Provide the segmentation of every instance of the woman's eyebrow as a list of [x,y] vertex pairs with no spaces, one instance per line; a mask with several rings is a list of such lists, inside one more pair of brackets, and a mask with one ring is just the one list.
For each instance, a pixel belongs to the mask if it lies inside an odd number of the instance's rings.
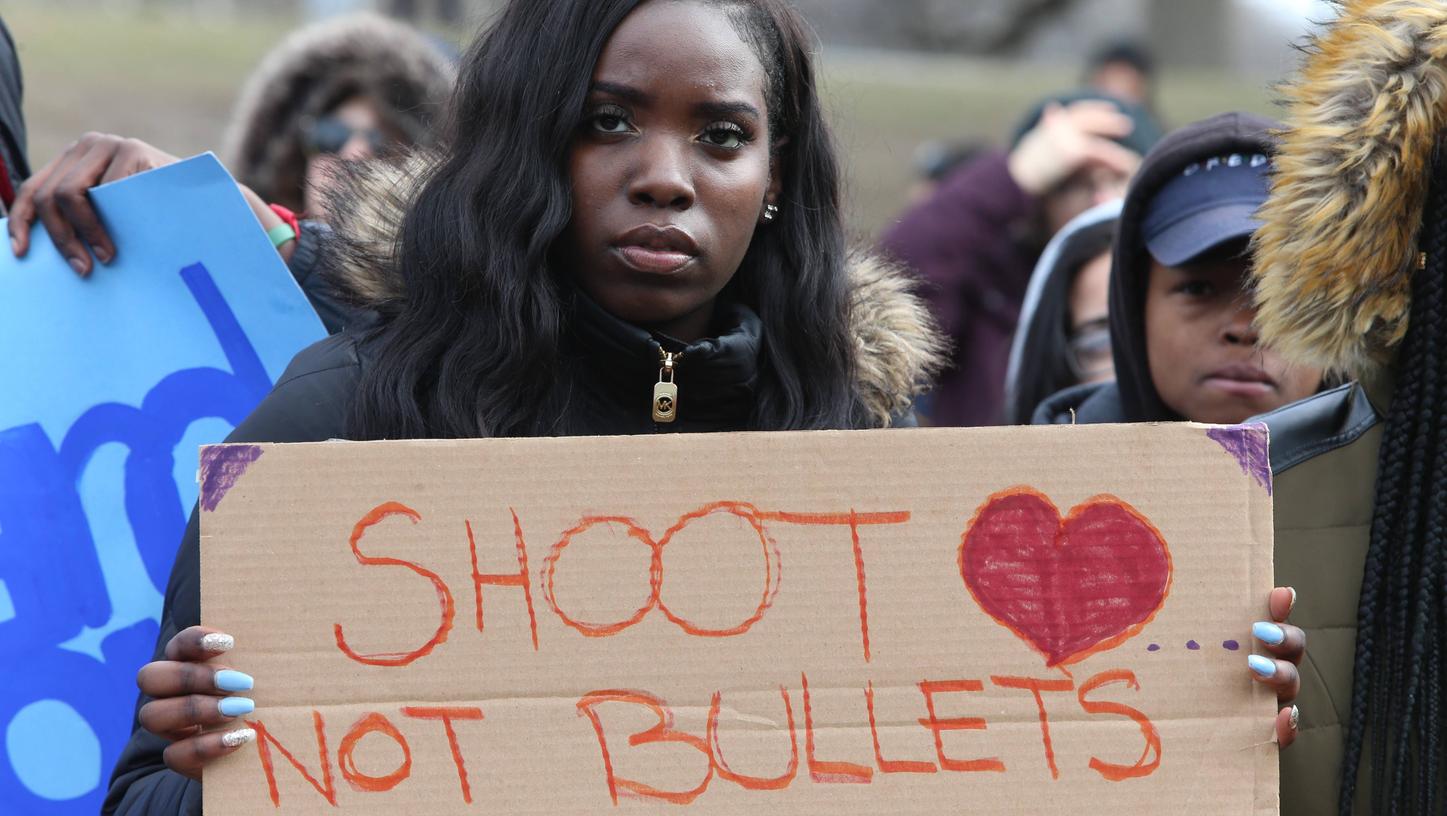
[[725,117],[731,115],[740,115],[759,118],[759,111],[754,105],[740,101],[709,101],[699,103],[694,106],[695,113],[704,117]]
[[652,97],[640,89],[624,84],[605,81],[596,81],[591,84],[589,93],[601,93],[616,97],[633,104],[644,105],[651,101]]
[[[694,114],[700,117],[724,117],[732,115],[740,115],[758,118],[760,113],[757,107],[747,102],[723,100],[717,101],[711,100],[697,103],[693,107]],[[608,81],[594,81],[590,87],[590,93],[602,94],[614,97],[638,106],[645,106],[654,102],[654,97],[641,89],[626,84]]]

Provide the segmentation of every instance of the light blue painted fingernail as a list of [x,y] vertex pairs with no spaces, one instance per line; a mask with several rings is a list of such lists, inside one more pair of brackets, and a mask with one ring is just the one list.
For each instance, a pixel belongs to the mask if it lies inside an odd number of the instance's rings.
[[252,690],[255,680],[249,675],[238,671],[226,669],[216,672],[214,676],[214,682],[217,689],[231,692]]
[[251,699],[242,697],[229,697],[222,699],[219,703],[219,710],[224,716],[231,717],[241,716],[252,713],[255,708],[255,704]]
[[1273,623],[1267,622],[1256,622],[1253,626],[1253,635],[1262,642],[1271,645],[1279,645],[1284,641],[1285,635],[1284,630],[1279,626]]
[[1258,655],[1252,655],[1248,657],[1248,665],[1250,669],[1258,675],[1264,678],[1271,678],[1276,672],[1277,668],[1274,660]]

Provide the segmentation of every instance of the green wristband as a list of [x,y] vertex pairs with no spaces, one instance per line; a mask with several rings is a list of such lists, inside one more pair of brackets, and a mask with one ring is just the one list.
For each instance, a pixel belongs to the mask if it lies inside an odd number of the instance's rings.
[[296,231],[290,225],[284,222],[267,230],[267,235],[274,247],[278,248],[289,241],[297,239]]

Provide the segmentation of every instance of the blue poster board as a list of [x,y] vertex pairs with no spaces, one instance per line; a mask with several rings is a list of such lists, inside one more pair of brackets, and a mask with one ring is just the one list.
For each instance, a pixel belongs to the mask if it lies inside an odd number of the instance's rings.
[[294,354],[326,333],[221,163],[208,154],[92,190],[91,196],[116,244],[117,259],[84,280],[75,275],[38,226],[24,260],[0,250],[0,739],[0,814],[95,814],[103,799],[108,776],[130,732],[136,696],[135,671],[152,656],[168,573],[197,492],[198,445],[218,442],[265,396]]

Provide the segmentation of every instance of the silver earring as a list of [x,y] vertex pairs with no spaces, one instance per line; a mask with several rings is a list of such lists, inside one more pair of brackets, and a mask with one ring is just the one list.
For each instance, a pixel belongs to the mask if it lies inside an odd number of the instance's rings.
[[770,222],[774,221],[780,212],[780,208],[775,204],[770,203],[766,205],[763,217],[764,222]]

